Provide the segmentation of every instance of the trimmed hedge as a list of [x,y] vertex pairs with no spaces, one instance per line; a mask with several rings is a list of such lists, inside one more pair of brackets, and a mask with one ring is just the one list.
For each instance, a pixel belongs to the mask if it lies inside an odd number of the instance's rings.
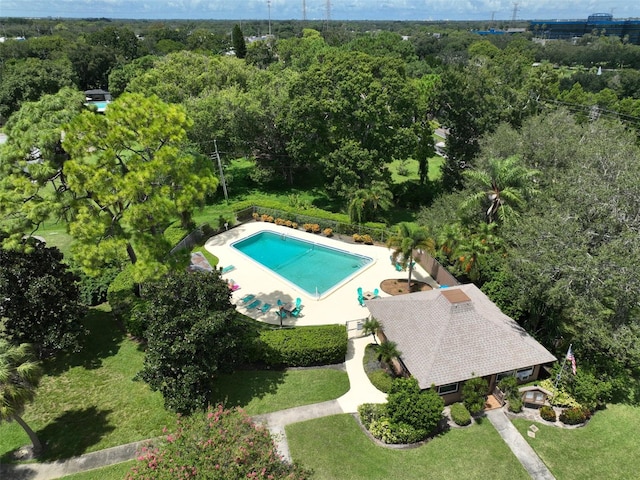
[[391,389],[393,381],[393,377],[383,370],[376,370],[368,374],[368,377],[372,384],[379,390],[387,394]]
[[589,412],[585,409],[581,407],[570,407],[563,410],[558,419],[563,423],[567,425],[575,425],[584,423],[589,417]]
[[547,405],[543,405],[540,409],[539,411],[541,418],[547,421],[551,422],[555,422],[557,418],[556,417],[556,413],[552,406]]
[[517,413],[521,412],[523,408],[523,404],[521,399],[518,397],[513,397],[515,398],[510,398],[508,401],[508,409],[510,412]]
[[471,422],[471,416],[468,410],[463,403],[454,403],[450,408],[450,412],[451,418],[457,425],[462,426],[468,426]]
[[292,329],[264,330],[260,332],[260,340],[253,354],[253,361],[260,362],[276,367],[302,367],[344,363],[348,344],[346,328],[344,325],[327,325],[314,327],[300,327]]

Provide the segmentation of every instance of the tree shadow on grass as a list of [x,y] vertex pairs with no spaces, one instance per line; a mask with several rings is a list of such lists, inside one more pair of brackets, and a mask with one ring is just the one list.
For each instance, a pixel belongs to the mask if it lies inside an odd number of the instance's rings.
[[268,394],[275,394],[279,386],[285,382],[285,370],[239,370],[232,374],[222,374],[217,380],[209,402],[214,405],[220,403],[224,404],[226,408],[236,407],[244,407],[250,403],[254,398],[262,398]]
[[86,453],[89,447],[97,443],[108,433],[116,428],[110,424],[108,417],[112,410],[98,410],[95,406],[84,409],[67,411],[59,416],[37,433],[44,446],[44,451],[38,460],[47,461],[65,459]]
[[64,353],[45,362],[45,371],[51,375],[58,375],[73,367],[81,366],[87,369],[101,368],[103,359],[116,355],[125,336],[125,333],[109,311],[99,308],[91,308],[83,320],[83,325],[88,331],[82,342],[82,350],[77,353]]

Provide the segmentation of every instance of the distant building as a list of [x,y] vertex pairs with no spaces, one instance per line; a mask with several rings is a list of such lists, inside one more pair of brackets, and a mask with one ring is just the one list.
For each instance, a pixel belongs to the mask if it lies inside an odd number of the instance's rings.
[[94,105],[99,113],[104,113],[109,102],[111,102],[112,98],[109,92],[101,89],[92,89],[84,92],[86,101],[85,106]]
[[614,20],[612,15],[607,13],[597,13],[591,15],[585,20],[534,20],[530,22],[529,29],[537,36],[541,36],[551,39],[564,39],[568,40],[595,32],[599,35],[614,36],[622,38],[628,37],[628,42],[640,45],[640,19],[622,19]]

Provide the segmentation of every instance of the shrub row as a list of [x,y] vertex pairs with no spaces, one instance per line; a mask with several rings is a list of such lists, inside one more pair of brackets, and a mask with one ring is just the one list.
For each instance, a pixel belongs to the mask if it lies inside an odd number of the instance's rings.
[[334,364],[344,362],[348,343],[345,325],[327,325],[315,327],[303,327],[292,329],[270,330],[264,330],[260,332],[259,340],[249,360],[276,367],[302,367]]
[[584,423],[591,416],[591,412],[587,409],[583,407],[576,407],[565,408],[560,415],[559,420],[563,423],[569,425],[575,425]]
[[392,386],[393,378],[390,374],[383,370],[379,369],[372,372],[367,375],[372,384],[379,390],[385,393],[389,392]]
[[542,419],[551,422],[555,422],[556,420],[556,413],[552,406],[547,405],[543,405],[540,409],[539,412]]
[[471,422],[471,416],[467,408],[461,403],[454,403],[450,408],[450,412],[451,418],[456,425],[463,426],[468,426]]

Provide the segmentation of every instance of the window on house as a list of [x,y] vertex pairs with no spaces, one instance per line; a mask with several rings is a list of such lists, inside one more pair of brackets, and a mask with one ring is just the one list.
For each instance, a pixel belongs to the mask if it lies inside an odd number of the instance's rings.
[[528,379],[529,378],[533,375],[534,368],[530,366],[530,368],[519,370],[515,373],[519,381],[523,381]]
[[438,394],[443,395],[454,393],[458,391],[458,383],[454,383],[450,384],[444,385],[438,387]]
[[516,372],[512,370],[513,371],[509,371],[498,373],[496,376],[496,382],[498,382],[505,378],[512,376],[516,376],[515,375]]

